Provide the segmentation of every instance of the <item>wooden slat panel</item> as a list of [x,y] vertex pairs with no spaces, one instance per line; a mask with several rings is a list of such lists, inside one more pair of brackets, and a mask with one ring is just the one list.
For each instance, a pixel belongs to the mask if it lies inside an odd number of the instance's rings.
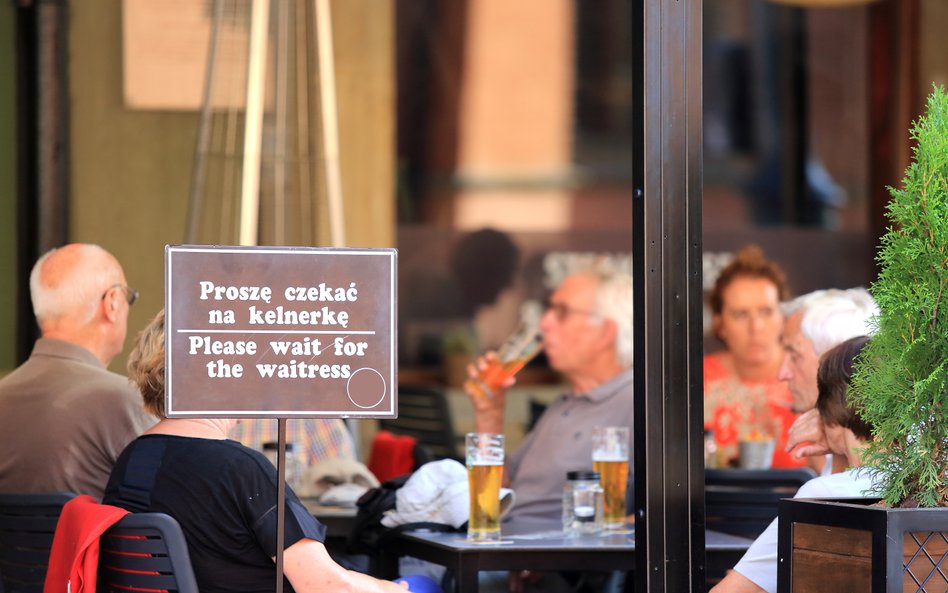
[[792,593],[867,593],[871,591],[871,560],[867,557],[795,549],[793,553],[793,572]]
[[793,545],[794,551],[800,549],[833,554],[871,558],[871,531],[796,522],[793,527]]

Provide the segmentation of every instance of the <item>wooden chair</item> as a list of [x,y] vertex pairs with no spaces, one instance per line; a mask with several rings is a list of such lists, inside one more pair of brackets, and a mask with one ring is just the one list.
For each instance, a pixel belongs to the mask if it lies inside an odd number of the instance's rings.
[[458,450],[459,439],[455,434],[446,396],[444,392],[438,389],[426,386],[398,385],[398,419],[383,419],[379,421],[379,429],[388,431],[392,433],[412,436],[435,460],[446,458],[461,460]]
[[76,496],[72,493],[2,493],[0,497],[0,593],[42,593],[56,524],[64,504]]
[[706,528],[754,539],[762,533],[777,515],[779,502],[782,498],[792,498],[801,485],[817,475],[809,468],[793,469],[753,470],[723,469],[705,469]]
[[99,565],[97,580],[97,593],[159,592],[168,593],[199,593],[183,533],[177,521],[165,513],[135,513],[127,515],[105,532],[100,538]]

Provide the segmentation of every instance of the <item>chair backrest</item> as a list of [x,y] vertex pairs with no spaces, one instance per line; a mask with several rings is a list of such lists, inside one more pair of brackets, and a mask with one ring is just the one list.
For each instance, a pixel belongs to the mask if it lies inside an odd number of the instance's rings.
[[62,507],[76,495],[74,493],[0,493],[0,593],[42,593],[55,529]]
[[458,452],[458,439],[454,432],[446,395],[443,391],[432,387],[422,386],[398,385],[398,419],[383,419],[379,421],[379,428],[393,433],[412,436],[435,460],[445,458],[460,459]]
[[118,593],[159,591],[170,593],[199,593],[183,533],[177,521],[165,513],[135,513],[127,515],[109,529],[100,537],[99,566],[97,578],[97,593]]
[[714,469],[705,470],[706,528],[754,539],[777,517],[779,501],[784,498],[792,498],[802,484],[816,476],[815,472],[807,468],[793,469],[756,470]]

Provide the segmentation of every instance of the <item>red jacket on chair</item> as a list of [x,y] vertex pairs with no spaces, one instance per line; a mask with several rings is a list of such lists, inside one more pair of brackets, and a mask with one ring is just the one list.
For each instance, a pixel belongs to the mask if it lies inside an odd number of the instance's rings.
[[51,550],[49,565],[44,585],[44,593],[95,593],[99,550],[99,536],[129,512],[116,506],[99,504],[89,495],[80,495],[65,504],[56,527]]

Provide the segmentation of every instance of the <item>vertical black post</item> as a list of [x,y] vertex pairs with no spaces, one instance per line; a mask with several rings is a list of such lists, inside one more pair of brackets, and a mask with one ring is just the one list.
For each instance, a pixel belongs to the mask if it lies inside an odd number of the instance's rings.
[[635,474],[636,544],[635,591],[640,592],[697,592],[705,590],[703,448],[701,232],[702,136],[701,0],[642,0],[632,35],[642,41],[635,46],[633,107],[634,185],[633,229],[635,414],[634,461]]
[[17,326],[15,331],[17,365],[29,357],[39,332],[33,316],[28,279],[33,265],[38,257],[36,224],[37,212],[35,197],[37,190],[37,165],[35,156],[37,152],[37,112],[38,96],[36,47],[37,43],[36,10],[34,6],[18,4],[16,11],[16,38],[15,47],[16,81],[17,225],[17,255],[16,312]]
[[283,593],[283,584],[284,576],[283,565],[285,522],[285,493],[286,484],[285,480],[286,472],[286,418],[278,418],[278,488],[277,511],[276,580],[275,593]]
[[69,146],[68,141],[68,49],[67,4],[65,0],[18,0],[17,4],[16,73],[18,212],[17,262],[19,282],[17,292],[17,357],[21,361],[28,357],[39,334],[31,308],[28,278],[32,267],[39,255],[66,242],[68,237]]
[[36,0],[38,106],[37,113],[37,200],[39,205],[38,228],[38,248],[41,254],[68,241],[69,148],[68,21],[66,0]]
[[778,131],[781,169],[780,178],[780,201],[786,211],[781,220],[788,225],[820,225],[824,222],[823,211],[826,205],[814,202],[806,177],[806,164],[809,147],[806,47],[806,15],[804,9],[798,7],[772,6],[776,28],[776,49],[775,64],[777,93],[775,98],[778,106]]

